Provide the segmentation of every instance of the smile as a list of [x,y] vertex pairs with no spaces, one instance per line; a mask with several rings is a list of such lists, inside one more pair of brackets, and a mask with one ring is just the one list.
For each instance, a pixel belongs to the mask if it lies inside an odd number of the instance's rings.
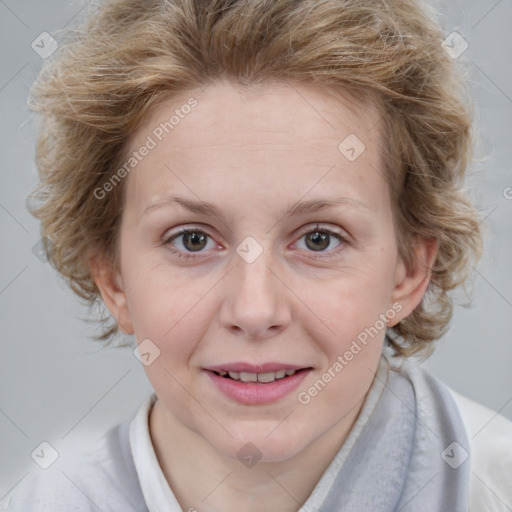
[[230,400],[247,405],[263,405],[278,401],[293,393],[300,385],[313,368],[286,364],[272,363],[261,365],[251,365],[243,363],[219,365],[213,368],[205,369],[207,374],[214,386],[222,395]]

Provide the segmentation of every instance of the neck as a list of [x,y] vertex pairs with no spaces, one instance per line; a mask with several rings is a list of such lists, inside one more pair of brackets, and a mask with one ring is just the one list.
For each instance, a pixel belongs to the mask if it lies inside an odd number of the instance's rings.
[[306,501],[330,463],[343,444],[355,421],[364,403],[364,398],[350,412],[345,418],[300,452],[289,459],[275,462],[259,462],[251,467],[246,467],[238,460],[224,456],[202,437],[184,425],[168,412],[158,399],[150,413],[150,433],[157,458],[164,474],[177,500],[184,511],[217,512],[252,512],[264,510],[278,510],[282,512],[297,512]]

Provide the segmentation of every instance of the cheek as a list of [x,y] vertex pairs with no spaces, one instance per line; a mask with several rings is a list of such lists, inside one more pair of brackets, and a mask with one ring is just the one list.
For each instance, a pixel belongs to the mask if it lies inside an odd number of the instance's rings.
[[127,295],[130,313],[138,344],[147,338],[158,347],[159,355],[155,363],[145,368],[148,377],[152,383],[163,382],[173,387],[168,372],[185,384],[190,379],[189,368],[189,361],[213,320],[215,309],[208,298],[208,291],[216,283],[211,278],[193,279],[186,273],[162,264],[147,267],[143,264],[131,266],[133,278],[129,283]]
[[121,264],[129,314],[135,329],[137,339],[149,338],[154,337],[161,340],[169,336],[180,322],[187,321],[189,314],[193,312],[194,306],[207,291],[207,280],[191,279],[190,274],[176,266],[169,263],[166,259],[164,251],[151,249],[144,251],[140,249],[134,239],[128,233],[122,240],[121,252],[122,256]]
[[390,288],[386,279],[377,272],[369,270],[353,270],[322,286],[317,286],[311,294],[315,298],[311,309],[317,312],[316,321],[312,319],[307,328],[309,337],[316,342],[319,348],[325,355],[323,372],[330,388],[333,394],[327,392],[325,398],[330,395],[333,401],[342,396],[350,403],[354,393],[358,396],[357,389],[365,389],[373,377],[369,369],[375,370],[381,353],[386,329],[386,319],[391,316]]
[[310,417],[319,417],[330,418],[334,421],[346,414],[363,398],[372,382],[381,355],[386,328],[385,314],[390,308],[384,298],[386,294],[378,290],[371,279],[365,280],[366,276],[353,274],[352,278],[332,283],[321,291],[322,299],[317,300],[315,307],[323,313],[317,316],[330,329],[322,329],[318,322],[310,322],[308,329],[308,334],[325,356],[321,366],[299,391],[298,401]]
[[[392,290],[391,281],[388,277],[390,273],[378,268],[364,267],[346,269],[342,274],[332,280],[315,287],[310,296],[314,297],[314,309],[322,313],[318,316],[332,329],[334,336],[345,338],[356,335],[360,330],[373,325],[381,313],[385,312],[390,306],[389,302]],[[302,289],[307,289],[308,285],[304,282]]]
[[204,297],[205,293],[203,287],[193,282],[189,282],[183,285],[173,282],[164,284],[156,274],[149,277],[139,289],[133,289],[129,298],[130,310],[137,337],[143,336],[153,338],[155,342],[164,349],[173,344],[175,340],[188,340],[192,342],[203,329],[203,325],[208,316],[205,306]]

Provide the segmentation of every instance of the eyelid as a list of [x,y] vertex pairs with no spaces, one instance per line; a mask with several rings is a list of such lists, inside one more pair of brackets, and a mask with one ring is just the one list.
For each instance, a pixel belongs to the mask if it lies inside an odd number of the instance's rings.
[[177,231],[170,234],[164,234],[163,239],[163,244],[168,243],[181,235],[185,233],[198,231],[208,235],[212,240],[214,237],[208,229],[201,226],[191,226],[189,227],[180,227]]
[[319,223],[314,223],[306,226],[304,229],[300,230],[301,236],[308,233],[315,231],[323,231],[337,236],[341,239],[348,241],[348,234],[345,235],[346,232],[332,227],[327,224]]

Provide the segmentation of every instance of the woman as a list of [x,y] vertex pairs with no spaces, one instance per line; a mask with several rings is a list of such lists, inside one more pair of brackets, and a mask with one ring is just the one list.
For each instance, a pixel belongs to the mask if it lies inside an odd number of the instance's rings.
[[[139,357],[154,391],[133,420],[116,427],[86,453],[64,455],[61,467],[28,482],[14,497],[9,510],[386,511],[506,510],[512,506],[512,494],[506,476],[512,468],[511,423],[499,417],[479,433],[478,444],[469,434],[482,409],[408,361],[411,355],[430,355],[433,341],[445,333],[453,310],[449,291],[463,284],[482,249],[478,215],[460,189],[471,151],[471,114],[453,58],[442,48],[442,33],[415,1],[281,0],[107,1],[45,67],[33,89],[31,107],[43,115],[38,148],[42,205],[33,213],[40,219],[49,259],[83,299],[104,302],[111,316],[102,338],[106,340],[119,330],[136,338]],[[497,475],[488,466],[493,462],[501,468]]]

